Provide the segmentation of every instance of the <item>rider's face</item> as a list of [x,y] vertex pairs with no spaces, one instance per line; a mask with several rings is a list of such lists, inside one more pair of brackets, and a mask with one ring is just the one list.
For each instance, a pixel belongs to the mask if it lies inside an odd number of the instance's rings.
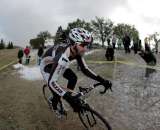
[[83,54],[87,51],[87,47],[85,46],[84,45],[84,44],[79,44],[81,45],[77,45],[78,54],[82,56],[83,55],[85,55]]

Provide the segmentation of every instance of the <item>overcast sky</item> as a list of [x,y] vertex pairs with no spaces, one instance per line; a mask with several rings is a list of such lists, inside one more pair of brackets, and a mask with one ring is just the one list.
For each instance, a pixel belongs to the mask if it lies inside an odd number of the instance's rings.
[[58,26],[62,25],[63,28],[66,28],[68,22],[72,22],[78,18],[88,21],[95,18],[95,16],[107,18],[110,18],[115,24],[125,22],[123,23],[134,24],[140,33],[141,39],[148,35],[156,31],[160,32],[160,16],[159,14],[160,10],[159,6],[160,4],[159,0],[0,0],[0,37],[8,40],[12,40],[14,42],[19,45],[24,45],[28,43],[30,39],[35,37],[41,31],[47,30],[53,34],[56,32]]

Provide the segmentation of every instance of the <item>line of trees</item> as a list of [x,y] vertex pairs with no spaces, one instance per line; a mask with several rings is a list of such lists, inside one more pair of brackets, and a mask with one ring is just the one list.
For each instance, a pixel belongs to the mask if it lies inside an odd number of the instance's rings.
[[149,43],[149,45],[152,39],[155,43],[155,50],[156,54],[159,53],[158,50],[160,42],[160,33],[156,32],[148,36]]
[[45,40],[49,38],[52,38],[51,33],[47,31],[44,31],[40,32],[38,35],[37,33],[37,37],[33,39],[30,39],[30,44],[34,49],[38,48],[42,45],[44,48],[45,44],[44,46],[45,42]]
[[13,43],[14,42],[8,42],[7,47],[3,39],[1,39],[0,42],[0,49],[13,49],[14,48]]
[[53,39],[55,43],[60,43],[65,39],[61,38],[65,34],[67,37],[70,30],[71,29],[78,27],[81,27],[91,32],[93,35],[94,40],[102,41],[101,42],[103,48],[105,41],[106,43],[107,38],[110,38],[114,32],[114,34],[116,34],[119,39],[122,39],[125,33],[126,35],[126,33],[131,37],[129,38],[134,39],[139,38],[139,33],[137,29],[132,25],[122,23],[115,25],[114,24],[110,19],[106,19],[102,17],[103,18],[95,17],[95,19],[90,21],[91,22],[86,22],[85,20],[77,19],[75,21],[68,23],[67,28],[63,30],[61,26],[59,26],[57,31],[55,35],[53,36],[47,31],[41,32],[37,35],[36,39],[38,38],[42,38],[44,41],[42,42],[40,42],[38,43],[38,40],[33,42],[33,39],[30,40],[30,43],[32,47],[36,46],[37,48],[36,44],[41,44],[44,46],[45,40],[48,38],[52,38]]

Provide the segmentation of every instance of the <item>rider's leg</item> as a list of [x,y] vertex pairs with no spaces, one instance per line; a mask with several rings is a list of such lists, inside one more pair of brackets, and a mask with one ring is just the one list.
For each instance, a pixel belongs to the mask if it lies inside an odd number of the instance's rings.
[[67,79],[68,81],[67,88],[72,89],[70,90],[74,90],[75,87],[77,82],[77,77],[75,73],[70,69],[68,69],[70,68],[66,69],[63,75],[63,77]]
[[53,110],[55,111],[57,116],[59,117],[57,118],[61,118],[62,115],[66,115],[66,111],[61,100],[61,96],[60,96],[55,92],[53,91],[51,87],[49,87],[53,95],[53,98],[51,98],[52,106]]
[[49,87],[53,95],[52,101],[52,105],[54,110],[57,110],[57,105],[60,100],[61,97],[56,93]]

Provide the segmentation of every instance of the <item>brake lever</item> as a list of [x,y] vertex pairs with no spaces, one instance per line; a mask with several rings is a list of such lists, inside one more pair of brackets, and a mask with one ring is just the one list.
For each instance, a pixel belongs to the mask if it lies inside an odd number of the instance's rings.
[[79,89],[80,92],[87,93],[89,92],[89,88],[84,88],[80,86]]
[[112,87],[111,85],[109,88],[105,87],[103,88],[105,88],[104,91],[100,91],[100,94],[105,94],[108,88],[109,89],[110,89],[111,92],[113,92]]

